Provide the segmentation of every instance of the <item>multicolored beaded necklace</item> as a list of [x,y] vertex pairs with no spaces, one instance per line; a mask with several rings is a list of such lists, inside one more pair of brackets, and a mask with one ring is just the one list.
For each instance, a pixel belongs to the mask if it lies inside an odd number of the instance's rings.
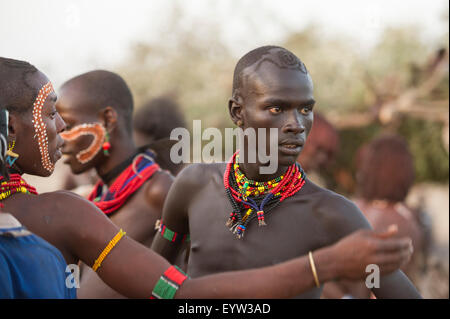
[[270,181],[264,182],[253,181],[245,177],[239,168],[238,150],[229,161],[224,176],[224,182],[225,190],[233,208],[226,225],[239,239],[242,238],[249,222],[257,217],[259,226],[265,226],[265,216],[283,201],[297,193],[305,183],[305,173],[298,163],[289,166],[285,174]]
[[[16,193],[32,194],[36,195],[38,194],[35,188],[27,183],[21,176],[20,174],[9,174],[9,181],[4,181],[4,177],[0,175],[0,201],[4,200],[12,195]],[[2,203],[0,203],[0,207],[4,207]]]
[[100,180],[95,186],[88,198],[92,202],[107,215],[117,211],[128,199],[132,195],[141,187],[143,183],[153,176],[154,173],[160,169],[159,165],[154,162],[154,154],[150,150],[132,157],[131,162],[120,174],[114,181],[109,188],[106,187],[105,182]]

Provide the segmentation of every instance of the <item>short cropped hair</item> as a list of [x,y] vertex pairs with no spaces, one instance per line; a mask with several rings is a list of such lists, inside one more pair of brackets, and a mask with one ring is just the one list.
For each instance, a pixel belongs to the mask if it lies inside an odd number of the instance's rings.
[[[262,46],[250,51],[240,58],[234,69],[233,82],[232,92],[233,96],[238,89],[242,88],[243,82],[243,71],[248,67],[260,61],[266,61],[272,63],[280,68],[297,69],[306,74],[309,73],[308,72],[305,66],[297,56],[288,50],[282,47],[270,45],[266,46]],[[278,49],[275,54],[278,55],[278,59],[274,59],[268,55],[272,49]]]
[[39,70],[28,62],[1,57],[0,58],[0,107],[5,107],[9,112],[23,113],[32,109],[33,103],[37,96],[38,92],[38,88],[34,88],[29,84],[28,77]]
[[69,80],[63,84],[62,88],[75,84],[81,86],[83,94],[91,103],[90,104],[98,109],[110,106],[116,110],[123,119],[127,132],[131,133],[132,127],[133,101],[132,94],[128,86],[122,77],[116,73],[104,70],[95,70],[77,76]]

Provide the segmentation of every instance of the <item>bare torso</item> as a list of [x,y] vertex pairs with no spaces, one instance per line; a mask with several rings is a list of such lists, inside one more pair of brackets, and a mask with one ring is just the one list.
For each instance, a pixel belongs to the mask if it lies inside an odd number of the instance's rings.
[[[305,185],[296,195],[287,199],[267,215],[265,219],[268,226],[259,227],[256,219],[251,221],[242,239],[237,239],[225,225],[232,207],[225,194],[223,183],[224,163],[203,165],[199,169],[203,173],[202,180],[203,186],[196,190],[187,208],[191,241],[191,248],[188,269],[191,278],[224,271],[241,270],[276,264],[302,255],[335,242],[351,230],[367,226],[364,219],[355,206],[341,196],[319,187],[308,180]],[[317,288],[299,296],[299,298],[319,298],[322,289]],[[346,207],[352,207],[350,213],[340,216],[339,212]],[[354,220],[346,221],[350,216],[357,216]],[[333,210],[334,204],[339,206]]]

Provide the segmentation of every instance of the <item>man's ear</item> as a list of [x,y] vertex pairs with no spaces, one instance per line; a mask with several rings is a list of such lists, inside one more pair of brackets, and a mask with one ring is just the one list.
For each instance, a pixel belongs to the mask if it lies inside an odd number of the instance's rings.
[[243,101],[240,95],[236,94],[234,94],[229,100],[228,106],[229,108],[229,112],[232,120],[238,127],[242,126],[244,122],[243,113]]
[[19,126],[20,124],[18,120],[17,115],[14,113],[9,113],[8,120],[8,141],[10,140],[14,140],[16,139],[16,135],[20,130]]
[[118,120],[118,115],[115,109],[110,106],[106,107],[100,111],[100,116],[104,123],[105,128],[107,132],[111,132],[116,128]]

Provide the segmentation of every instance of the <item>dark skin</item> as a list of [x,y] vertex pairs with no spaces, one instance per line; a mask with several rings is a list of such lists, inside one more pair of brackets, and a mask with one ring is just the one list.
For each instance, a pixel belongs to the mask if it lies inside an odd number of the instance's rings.
[[[170,230],[185,234],[189,233],[191,237],[191,248],[188,269],[189,275],[194,278],[222,271],[242,270],[276,264],[332,244],[354,231],[360,229],[370,229],[370,225],[355,205],[343,197],[325,189],[319,187],[308,181],[296,195],[287,199],[266,217],[267,227],[258,227],[255,221],[249,226],[243,239],[239,240],[224,226],[232,207],[225,195],[223,177],[226,165],[222,163],[216,164],[193,164],[180,173],[170,191],[165,204],[162,220]],[[314,103],[311,78],[298,70],[290,69],[281,69],[270,63],[264,63],[257,68],[254,64],[244,70],[245,83],[239,92],[235,93],[229,104],[230,115],[235,123],[242,122],[244,128],[267,128],[274,127],[278,129],[278,168],[276,174],[262,176],[259,172],[260,163],[241,163],[241,169],[247,178],[260,181],[270,180],[284,173],[289,165],[295,162],[311,128],[313,119],[312,110]],[[419,294],[403,273],[398,271],[381,279],[381,288],[375,292],[378,298],[419,298]],[[170,261],[177,256],[178,248],[176,244],[170,243],[159,234],[155,238],[152,248]],[[321,288],[314,288],[296,297],[303,298],[320,298]]]
[[[83,136],[71,141],[66,141],[62,151],[65,157],[64,163],[70,165],[72,172],[78,174],[94,168],[100,178],[138,151],[118,112],[110,106],[106,106],[99,111],[93,112],[97,108],[89,107],[97,102],[84,93],[82,79],[78,79],[76,83],[69,81],[61,88],[56,106],[59,113],[66,123],[68,130],[78,125],[86,123],[103,123],[110,137],[109,141],[111,145],[109,156],[105,156],[101,151],[90,161],[84,164],[78,161],[75,155],[88,147],[92,140],[93,136]],[[160,219],[164,201],[174,178],[163,170],[157,172],[139,188],[125,204],[110,216],[110,220],[116,225],[126,231],[127,235],[145,246],[150,247],[156,231],[154,227],[156,221]],[[80,288],[78,292],[78,298],[118,298],[123,297],[108,286],[87,266],[83,264]],[[114,181],[113,179],[108,186]]]
[[[68,264],[75,264],[81,261],[88,265],[92,265],[103,249],[119,230],[111,221],[90,202],[67,191],[59,191],[39,195],[15,194],[2,201],[5,211],[9,212],[31,231],[42,237],[60,250]],[[289,298],[314,287],[314,282],[307,255],[278,265],[247,271],[228,272],[185,281],[176,294],[175,298]],[[317,250],[314,257],[317,264],[317,272],[323,282],[338,278],[360,279],[366,276],[363,265],[370,263],[376,263],[380,265],[382,272],[389,273],[395,270],[409,259],[411,246],[409,239],[390,239],[396,232],[392,230],[382,234],[366,231],[359,231],[331,246]],[[164,258],[126,235],[111,251],[98,270],[98,274],[104,282],[123,295],[132,298],[148,298],[161,275],[170,265]],[[19,161],[20,168],[23,173],[42,172],[39,176],[47,174],[40,164],[40,154],[34,148],[33,133],[26,129],[31,123],[29,117],[22,114],[10,113],[9,130],[9,137],[28,145],[31,161]],[[55,102],[48,98],[44,105],[44,119],[49,139],[49,145],[57,145],[59,135],[65,128],[65,123],[57,112],[50,111],[55,108]],[[29,82],[37,91],[49,80],[40,72],[33,75]],[[49,148],[50,156],[56,161],[58,152],[57,148]],[[26,105],[29,101],[24,100],[22,104]]]

